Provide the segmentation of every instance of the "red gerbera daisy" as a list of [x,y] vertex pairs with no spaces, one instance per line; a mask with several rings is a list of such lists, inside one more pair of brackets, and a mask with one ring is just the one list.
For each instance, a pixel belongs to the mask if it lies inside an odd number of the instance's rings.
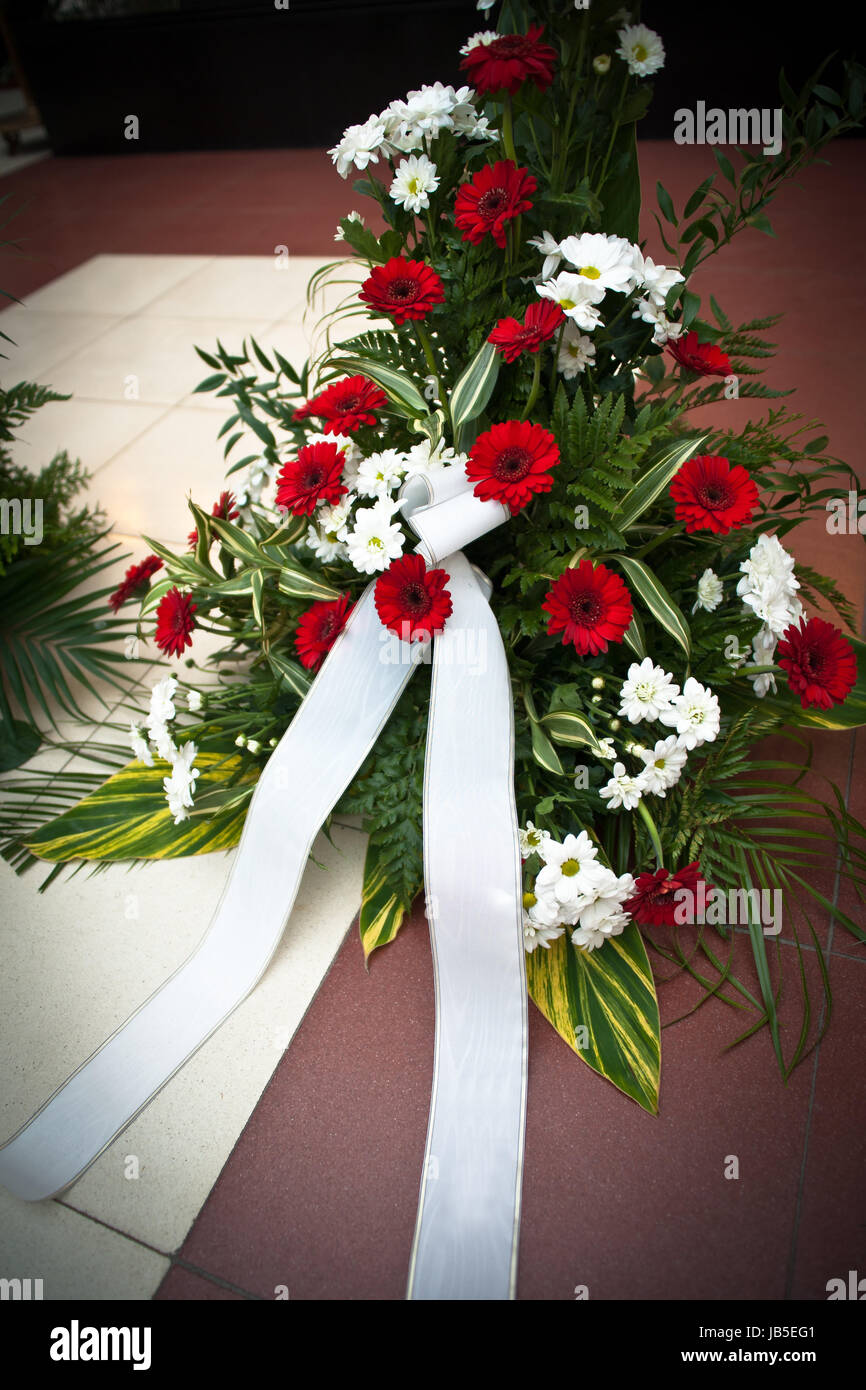
[[552,84],[557,54],[552,47],[539,41],[544,32],[544,25],[532,25],[527,34],[511,34],[498,37],[490,43],[473,45],[460,66],[469,73],[471,82],[477,91],[483,93],[505,90],[514,95],[526,81],[532,80],[541,91],[546,90]]
[[563,645],[572,642],[581,655],[593,655],[607,651],[609,642],[620,642],[631,621],[633,609],[630,594],[621,578],[602,564],[593,565],[586,557],[574,568],[568,569],[554,582],[541,607],[550,614],[547,630],[549,635],[561,631]]
[[497,500],[508,506],[513,516],[537,494],[550,491],[554,479],[548,470],[558,465],[560,455],[553,433],[529,421],[509,421],[497,424],[477,437],[466,464],[466,473],[469,479],[476,482],[474,494],[483,500]]
[[143,561],[128,568],[121,583],[108,600],[108,604],[115,613],[119,611],[120,607],[141,591],[149,586],[150,577],[163,566],[163,561],[155,555],[150,554]]
[[182,592],[176,587],[172,587],[162,598],[156,610],[156,627],[155,638],[156,644],[165,654],[180,657],[186,647],[192,645],[191,633],[196,625],[192,615],[198,606],[191,602],[192,594]]
[[777,647],[777,662],[788,674],[788,683],[791,690],[800,697],[803,709],[813,705],[825,709],[844,702],[857,679],[857,659],[852,645],[834,625],[818,617],[813,617],[790,626],[784,632]]
[[518,168],[512,161],[504,160],[492,165],[486,165],[475,174],[471,182],[462,185],[458,191],[455,206],[455,224],[463,233],[463,239],[477,246],[488,233],[502,250],[506,246],[505,223],[533,206],[528,196],[537,189],[537,180],[524,168]]
[[445,296],[441,278],[424,262],[393,257],[383,266],[375,266],[359,292],[359,298],[372,308],[391,317],[397,326],[410,319],[419,320],[426,317],[434,305],[444,302]]
[[296,460],[284,462],[277,479],[276,505],[278,509],[284,509],[296,515],[311,514],[319,502],[335,503],[349,490],[342,482],[342,473],[345,457],[345,450],[340,449],[336,443],[322,441],[301,447]]
[[[211,515],[220,519],[235,521],[239,514],[234,494],[227,490],[221,493],[217,501],[212,508]],[[197,528],[188,535],[189,548],[193,548],[197,545],[198,535]]]
[[623,911],[630,913],[636,922],[645,925],[675,925],[677,908],[688,907],[689,900],[681,897],[677,901],[677,894],[684,890],[692,895],[691,902],[693,909],[691,916],[696,920],[698,915],[695,900],[702,883],[705,895],[711,889],[700,873],[700,861],[695,861],[672,874],[665,868],[642,874],[636,879],[634,894],[623,905]]
[[672,354],[681,365],[701,375],[711,375],[726,376],[732,371],[729,357],[714,344],[699,343],[696,331],[691,331],[686,334],[685,338],[671,341],[668,345]]
[[435,633],[441,630],[452,611],[450,591],[444,587],[450,576],[444,569],[427,569],[423,558],[419,554],[411,553],[394,560],[387,571],[377,580],[374,598],[377,611],[384,626],[406,641],[427,641]]
[[728,459],[720,456],[695,456],[684,463],[671,482],[670,495],[676,503],[675,514],[677,520],[685,521],[687,533],[706,529],[723,535],[748,523],[758,502],[758,488],[746,469],[739,465],[732,467]]
[[295,421],[315,416],[323,420],[324,433],[352,433],[364,425],[376,425],[376,412],[387,404],[386,395],[371,381],[362,374],[344,379],[329,386],[317,396],[293,412]]
[[316,602],[300,617],[295,637],[295,646],[302,664],[307,670],[317,671],[345,625],[354,605],[349,594],[343,594],[337,600]]
[[489,335],[488,340],[498,348],[506,362],[512,363],[524,352],[538,353],[542,343],[552,338],[566,317],[559,305],[547,298],[531,304],[526,310],[523,324],[511,316],[500,320]]

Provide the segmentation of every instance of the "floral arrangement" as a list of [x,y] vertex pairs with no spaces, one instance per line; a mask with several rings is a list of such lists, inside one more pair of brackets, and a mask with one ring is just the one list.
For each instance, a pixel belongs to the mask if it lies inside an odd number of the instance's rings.
[[[420,668],[338,810],[360,816],[370,834],[360,926],[366,954],[392,940],[422,884],[421,798],[431,642],[452,615],[447,568],[425,566],[402,503],[412,479],[443,473],[470,480],[478,498],[503,504],[509,520],[469,546],[469,558],[488,576],[513,680],[528,976],[531,996],[578,1055],[649,1110],[657,1108],[661,1032],[650,957],[687,969],[706,992],[751,1015],[744,1037],[766,1023],[784,1075],[804,1055],[805,1034],[786,1056],[780,1040],[776,990],[755,889],[824,906],[863,941],[863,928],[823,897],[810,872],[841,845],[844,876],[863,893],[864,834],[834,789],[826,803],[798,786],[805,764],[766,759],[760,740],[780,729],[846,729],[866,721],[865,648],[851,632],[852,606],[831,580],[797,562],[787,543],[797,527],[857,478],[826,451],[826,441],[760,380],[774,318],[734,325],[712,295],[706,303],[690,285],[695,271],[747,227],[770,231],[766,210],[776,191],[862,114],[862,69],[847,63],[840,94],[815,77],[797,94],[783,78],[784,144],[779,154],[715,149],[715,168],[678,212],[660,184],[656,218],[670,262],[658,265],[641,246],[635,129],[666,56],[661,37],[607,0],[589,6],[504,3],[497,28],[472,34],[460,52],[466,86],[427,85],[348,129],[330,154],[338,172],[375,204],[386,228],[377,234],[357,211],[342,218],[336,236],[353,256],[322,268],[310,288],[341,287],[342,302],[324,318],[322,350],[300,367],[251,340],[240,354],[198,349],[211,373],[198,387],[226,399],[225,453],[235,480],[210,511],[190,502],[195,528],[182,555],[159,545],[127,574],[111,606],[140,601],[140,627],[169,659],[183,658],[200,629],[224,639],[201,684],[170,674],[155,687],[144,722],[131,728],[133,762],[95,781],[85,798],[22,838],[21,853],[59,862],[180,856],[235,844],[256,781],[366,585],[374,583],[384,651],[409,652]],[[743,894],[760,995],[733,974],[734,918],[691,909]],[[773,402],[741,429],[725,422],[732,396]],[[713,427],[693,429],[691,411],[716,407]],[[350,339],[334,340],[343,319],[369,319]]]

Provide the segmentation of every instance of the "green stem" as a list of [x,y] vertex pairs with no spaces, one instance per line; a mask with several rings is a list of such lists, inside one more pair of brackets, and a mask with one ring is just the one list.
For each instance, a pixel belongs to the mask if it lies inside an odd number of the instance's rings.
[[668,527],[658,536],[641,548],[635,552],[635,556],[642,559],[653,550],[675,536],[682,534],[684,530],[685,523],[679,522]]
[[657,858],[657,868],[662,868],[664,864],[664,855],[657,828],[650,813],[646,807],[645,803],[642,798],[638,803],[637,808],[645,823]]
[[524,420],[528,419],[538,397],[540,385],[541,371],[541,350],[540,347],[536,354],[533,378],[530,393],[522,418]]
[[502,140],[505,156],[516,164],[517,158],[514,144],[512,100],[510,93],[506,93],[503,111],[502,130]]
[[561,325],[556,339],[551,374],[549,390],[551,397],[554,395],[557,381],[558,362],[565,330],[568,321],[566,317]]
[[413,324],[416,335],[424,353],[428,366],[437,383],[437,394],[450,431],[452,427],[450,408],[446,394],[443,388],[439,371],[428,334],[417,320]]

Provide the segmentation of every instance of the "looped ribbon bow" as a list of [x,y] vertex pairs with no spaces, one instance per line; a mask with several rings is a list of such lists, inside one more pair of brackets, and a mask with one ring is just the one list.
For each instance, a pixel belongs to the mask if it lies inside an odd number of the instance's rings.
[[[527,1015],[522,923],[521,867],[513,784],[513,706],[508,667],[499,628],[488,604],[490,584],[468,561],[460,549],[508,519],[505,506],[476,498],[462,468],[456,466],[416,473],[403,487],[401,505],[427,564],[447,569],[453,609],[444,629],[435,637],[423,800],[426,905],[434,960],[436,1003],[435,1061],[430,1116],[407,1295],[411,1299],[492,1300],[514,1298],[522,1173],[527,1069]],[[256,786],[230,875],[212,921],[196,951],[51,1097],[0,1150],[0,1182],[22,1200],[56,1196],[82,1174],[250,993],[266,970],[287,923],[315,835],[377,740],[417,664],[418,646],[400,642],[400,660],[389,659],[370,583],[359,600]]]

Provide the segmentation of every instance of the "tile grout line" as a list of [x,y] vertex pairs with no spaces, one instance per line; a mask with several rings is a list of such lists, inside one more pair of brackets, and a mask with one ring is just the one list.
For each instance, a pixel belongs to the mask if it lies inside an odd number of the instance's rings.
[[[248,1301],[268,1301],[261,1296],[253,1293],[237,1285],[194,1264],[175,1253],[171,1258],[171,1267],[159,1287],[171,1274],[174,1268],[180,1268],[216,1286],[240,1295]],[[156,1291],[151,1297],[151,1302],[155,1297]],[[168,1301],[180,1301],[178,1300],[164,1300]]]

